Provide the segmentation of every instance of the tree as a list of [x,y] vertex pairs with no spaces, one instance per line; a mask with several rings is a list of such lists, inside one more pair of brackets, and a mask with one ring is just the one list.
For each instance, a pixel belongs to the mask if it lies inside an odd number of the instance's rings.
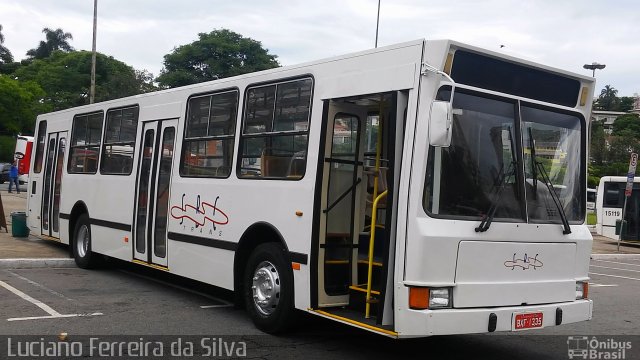
[[599,165],[603,165],[606,155],[607,148],[606,143],[603,121],[595,121],[591,123],[590,157],[594,164]]
[[13,151],[15,147],[15,136],[18,134],[32,134],[33,132],[36,116],[40,113],[50,111],[49,107],[41,101],[45,94],[41,87],[37,84],[33,82],[21,82],[0,74],[0,160],[5,161],[13,160]]
[[640,139],[640,116],[637,114],[625,114],[617,118],[613,124],[613,128],[612,135],[619,135],[625,131],[629,131],[636,139]]
[[49,28],[44,28],[42,32],[45,34],[45,41],[41,41],[37,48],[32,49],[27,52],[27,56],[33,59],[43,59],[48,57],[55,51],[59,51],[68,52],[73,51],[73,47],[71,47],[68,41],[73,39],[72,34],[64,31],[60,28],[53,30]]
[[596,106],[599,110],[610,111],[615,111],[619,105],[619,101],[617,97],[618,90],[614,88],[607,84],[602,90],[596,102]]
[[[68,53],[56,51],[50,57],[43,59],[37,59],[17,69],[12,75],[16,77],[21,81],[33,81],[39,84],[46,93],[43,99],[43,103],[50,105],[53,110],[58,110],[88,104],[88,93],[90,85],[91,51],[73,51]],[[111,57],[98,53],[96,61],[96,101],[103,101],[138,94],[153,89],[153,85],[150,81],[152,75],[142,72],[147,75],[137,74],[134,68]]]
[[608,160],[613,163],[629,163],[630,153],[640,151],[640,143],[632,130],[626,129],[625,130],[619,131],[616,136],[613,136],[610,145]]
[[163,68],[157,80],[162,87],[174,87],[218,79],[263,70],[278,67],[277,56],[269,54],[267,49],[263,48],[260,42],[225,29],[204,33],[198,33],[199,39],[192,43],[174,48],[172,52],[164,56]]
[[634,97],[620,97],[619,100],[619,109],[617,110],[624,112],[629,112],[633,110],[635,99]]
[[0,64],[6,64],[11,63],[14,61],[11,53],[8,48],[2,45],[4,43],[5,39],[3,34],[2,33],[3,26],[0,23]]

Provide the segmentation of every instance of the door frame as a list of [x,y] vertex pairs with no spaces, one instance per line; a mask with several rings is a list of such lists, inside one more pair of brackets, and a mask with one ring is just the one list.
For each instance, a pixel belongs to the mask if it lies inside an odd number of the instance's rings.
[[[167,192],[166,196],[167,202],[167,215],[171,189],[172,175],[174,168],[178,128],[178,118],[172,119],[166,119],[147,121],[142,122],[141,137],[136,177],[132,227],[132,256],[133,260],[161,266],[168,267],[168,221],[164,233],[164,256],[156,255],[155,249],[156,241],[156,234],[158,203],[157,194],[160,166],[163,156],[163,140],[167,130],[173,128],[173,135],[171,159],[171,167],[168,174]],[[138,251],[137,246],[140,240],[137,235],[138,225],[138,215],[140,196],[140,184],[147,180],[147,191],[144,223],[144,251]],[[145,137],[148,130],[153,131],[151,162],[148,177],[143,180],[141,172],[143,164],[145,147]]]
[[[51,132],[46,134],[46,147],[43,155],[44,161],[42,172],[42,185],[40,197],[40,229],[41,235],[59,239],[60,237],[60,225],[59,220],[60,198],[58,198],[58,230],[54,231],[53,227],[54,217],[55,188],[57,175],[60,174],[60,183],[64,173],[64,164],[65,154],[67,147],[67,131],[59,131],[57,132]],[[60,157],[60,144],[63,139],[65,144],[62,155],[62,167],[58,169],[57,164]],[[47,203],[47,228],[45,229],[44,223],[45,219],[44,212],[45,199]],[[51,140],[54,140],[54,151],[53,156],[50,160],[49,156]],[[49,168],[51,172],[49,180],[47,182],[47,174]],[[45,191],[48,191],[48,196],[45,198]],[[31,189],[27,189],[27,192],[31,192]]]

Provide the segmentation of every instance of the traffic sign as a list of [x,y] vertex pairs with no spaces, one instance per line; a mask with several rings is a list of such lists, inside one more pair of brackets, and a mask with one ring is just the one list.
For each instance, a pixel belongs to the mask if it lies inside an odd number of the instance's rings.
[[630,159],[629,168],[627,176],[627,181],[625,191],[625,196],[627,197],[631,196],[631,192],[632,194],[634,180],[636,169],[638,158],[638,154],[636,153],[632,153]]

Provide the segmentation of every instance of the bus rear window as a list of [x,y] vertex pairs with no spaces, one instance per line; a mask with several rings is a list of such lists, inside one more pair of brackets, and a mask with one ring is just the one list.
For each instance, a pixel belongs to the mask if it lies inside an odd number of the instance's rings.
[[622,208],[624,201],[624,193],[626,184],[623,182],[608,182],[604,184],[604,192],[603,201],[604,207],[615,208]]

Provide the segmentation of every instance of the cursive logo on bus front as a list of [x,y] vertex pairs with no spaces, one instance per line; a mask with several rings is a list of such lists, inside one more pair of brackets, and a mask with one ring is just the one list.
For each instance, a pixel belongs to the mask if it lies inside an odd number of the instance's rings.
[[171,207],[171,216],[175,219],[180,219],[180,225],[184,224],[185,219],[194,223],[195,227],[203,227],[208,223],[212,224],[213,230],[216,230],[216,225],[226,225],[229,221],[228,217],[217,205],[219,197],[218,195],[213,203],[213,204],[200,200],[200,195],[197,196],[195,205],[185,203],[185,194],[183,194],[181,206],[175,205]]
[[508,260],[504,262],[504,266],[513,270],[517,267],[523,269],[521,270],[526,270],[532,268],[535,270],[538,268],[543,267],[543,263],[538,259],[538,253],[533,257],[528,256],[525,252],[522,258],[516,258],[517,254],[518,253],[514,253],[512,259],[513,260]]

